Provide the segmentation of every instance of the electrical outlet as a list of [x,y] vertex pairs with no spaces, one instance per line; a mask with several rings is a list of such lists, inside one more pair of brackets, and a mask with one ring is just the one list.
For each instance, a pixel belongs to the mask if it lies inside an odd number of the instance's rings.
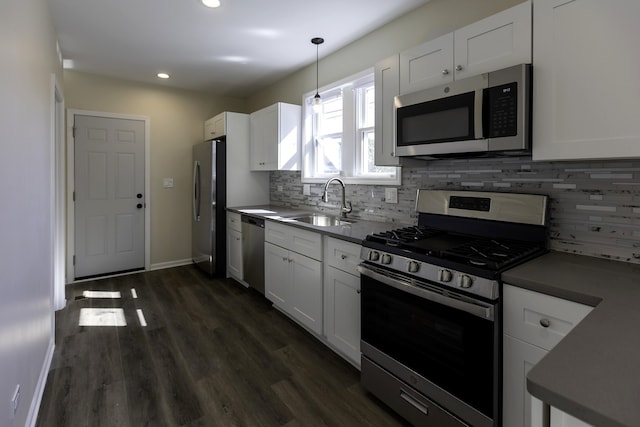
[[15,418],[15,415],[17,411],[19,405],[20,395],[20,384],[17,384],[13,395],[10,402],[10,415],[11,419]]
[[310,188],[310,184],[303,184],[303,195],[311,195]]
[[398,199],[397,188],[393,187],[391,188],[386,188],[385,191],[385,202],[388,203],[392,203],[396,204],[398,203]]

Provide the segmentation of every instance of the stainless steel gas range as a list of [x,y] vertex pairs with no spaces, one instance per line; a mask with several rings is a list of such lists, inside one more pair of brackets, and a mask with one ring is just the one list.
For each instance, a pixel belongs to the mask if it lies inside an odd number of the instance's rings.
[[511,267],[547,252],[547,197],[540,195],[459,191],[419,190],[417,198],[418,225],[368,236],[363,244],[359,269],[361,276],[361,346],[362,356],[361,379],[362,385],[414,425],[434,427],[464,426],[491,427],[501,426],[501,273]]

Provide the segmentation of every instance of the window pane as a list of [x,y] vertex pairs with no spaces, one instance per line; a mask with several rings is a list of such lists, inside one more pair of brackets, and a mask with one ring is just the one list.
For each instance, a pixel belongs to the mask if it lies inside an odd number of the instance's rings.
[[340,135],[335,136],[328,136],[319,138],[318,142],[316,172],[321,175],[331,174],[335,174],[340,172],[342,168],[342,140]]
[[361,131],[361,156],[362,154],[361,171],[361,175],[371,175],[391,177],[395,177],[396,171],[395,167],[375,166],[375,132],[373,128]]
[[343,116],[342,95],[338,96],[323,99],[321,112],[319,115],[320,121],[319,119],[319,136],[331,134],[341,133],[343,129]]
[[359,98],[361,103],[361,107],[360,122],[359,127],[362,128],[373,127],[375,122],[375,93],[374,86],[372,85],[360,89],[360,94]]

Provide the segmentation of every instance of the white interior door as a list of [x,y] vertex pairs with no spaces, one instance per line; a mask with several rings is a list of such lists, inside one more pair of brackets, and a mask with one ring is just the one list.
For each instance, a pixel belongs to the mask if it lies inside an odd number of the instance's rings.
[[75,279],[81,278],[145,268],[145,181],[145,122],[141,120],[80,115],[75,115],[75,148]]

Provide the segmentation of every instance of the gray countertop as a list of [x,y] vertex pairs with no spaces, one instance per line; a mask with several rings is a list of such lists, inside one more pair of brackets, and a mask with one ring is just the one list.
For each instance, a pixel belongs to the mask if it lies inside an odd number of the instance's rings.
[[527,388],[532,395],[590,424],[597,426],[640,426],[640,265],[556,252],[552,252],[506,272],[502,275],[504,282],[524,288],[593,306],[594,310],[581,322],[528,373]]
[[[360,244],[368,234],[394,229],[408,224],[386,223],[363,220],[358,218],[347,218],[346,221],[351,223],[344,225],[327,227],[308,224],[291,220],[290,217],[319,212],[288,207],[269,205],[259,205],[257,206],[229,207],[226,210],[238,213],[280,222],[300,228],[316,231],[320,233],[358,244]],[[338,215],[328,212],[321,213],[334,216]]]

